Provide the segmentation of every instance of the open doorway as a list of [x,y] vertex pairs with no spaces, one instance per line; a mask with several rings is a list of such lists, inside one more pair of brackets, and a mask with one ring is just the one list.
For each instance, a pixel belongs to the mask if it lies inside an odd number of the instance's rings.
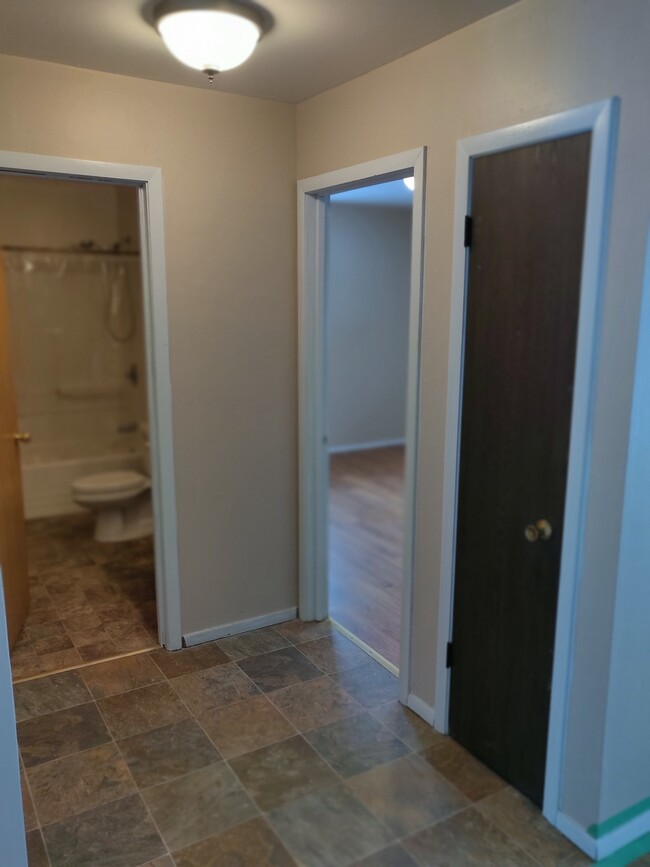
[[329,457],[328,553],[330,618],[352,637],[373,651],[391,668],[399,669],[402,587],[405,451],[413,193],[406,178],[333,194],[329,200],[325,265],[326,325],[326,403]]
[[1,288],[0,301],[1,346],[0,457],[3,478],[0,521],[0,550],[14,680],[23,680],[143,651],[157,645],[176,650],[181,645],[174,481],[160,170],[2,152],[0,159]]
[[[425,164],[426,150],[422,148],[300,181],[298,185],[300,354],[300,615],[303,620],[322,620],[334,613],[334,624],[399,679],[400,700],[429,720],[430,712],[411,692],[411,617],[413,584],[421,326]],[[346,452],[338,452],[328,409],[333,390],[344,390],[350,385],[343,365],[337,385],[334,376],[328,385],[328,294],[326,286],[332,237],[330,214],[339,208],[336,197],[343,192],[355,196],[381,196],[390,185],[407,204],[407,216],[401,223],[410,222],[410,239],[406,242],[407,300],[398,330],[387,321],[377,343],[395,343],[397,331],[401,329],[401,343],[406,345],[406,361],[391,370],[403,401],[395,416],[406,420],[380,442],[374,436],[371,445],[383,445],[386,482],[377,488],[376,499],[385,515],[384,531],[380,520],[365,540],[371,559],[385,545],[386,536],[392,533],[390,563],[392,589],[384,588],[384,599],[392,599],[391,606],[379,604],[376,609],[392,620],[393,647],[379,641],[377,635],[358,636],[361,627],[350,618],[353,611],[371,627],[373,615],[362,617],[368,594],[363,588],[357,589],[356,600],[337,595],[337,586],[348,592],[354,585],[347,579],[355,545],[349,547],[350,559],[330,547],[330,460],[334,489],[343,476],[350,481],[334,491],[332,516],[336,519],[335,499],[355,508],[354,497],[346,496],[344,488],[358,492],[364,485],[353,478],[354,474],[336,466],[345,464]],[[355,516],[342,519],[343,530],[338,539],[358,541]],[[360,298],[358,323],[367,325],[378,306]],[[357,448],[370,441],[345,434],[357,457],[369,449]],[[356,347],[356,353],[366,364],[371,356]],[[413,178],[412,196],[402,181]],[[348,406],[359,402],[356,397],[348,395]],[[349,318],[344,311],[339,318],[349,326]],[[330,561],[341,582],[330,572]],[[353,347],[354,334],[345,337]],[[395,494],[391,509],[391,485]],[[336,533],[331,534],[336,549]]]
[[2,241],[3,325],[10,351],[3,361],[4,390],[13,390],[21,474],[13,494],[15,510],[23,509],[27,569],[17,562],[7,572],[9,598],[21,601],[8,607],[13,676],[16,681],[158,646],[145,337],[140,254],[138,191],[134,187],[57,179],[0,175],[0,237]]

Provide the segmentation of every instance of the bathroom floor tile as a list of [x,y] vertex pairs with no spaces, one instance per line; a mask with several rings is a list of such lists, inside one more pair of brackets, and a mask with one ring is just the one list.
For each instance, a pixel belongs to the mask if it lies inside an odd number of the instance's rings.
[[171,652],[162,648],[151,653],[150,656],[162,671],[168,679],[195,672],[229,662],[228,656],[214,643],[210,643]]
[[307,622],[296,619],[275,625],[274,629],[292,644],[299,644],[319,638],[329,634],[334,630],[329,620]]
[[47,827],[43,831],[52,867],[89,867],[94,864],[103,867],[136,867],[165,854],[166,849],[146,808],[139,795],[131,795]]
[[20,772],[23,811],[25,830],[28,831],[38,828],[39,824],[36,814],[32,798],[28,788],[26,774],[25,770]]
[[168,684],[163,682],[100,699],[96,702],[111,733],[116,740],[128,737],[177,722],[189,716],[188,710]]
[[236,664],[228,663],[191,674],[185,675],[171,679],[170,684],[189,708],[191,712],[198,716],[214,708],[224,706],[259,693],[258,689]]
[[294,728],[276,708],[265,697],[260,695],[229,705],[211,710],[198,718],[203,728],[225,758],[230,759],[293,736],[297,733]]
[[42,671],[49,672],[61,671],[69,668],[73,668],[78,666],[84,661],[75,647],[39,655],[38,656]]
[[77,648],[79,654],[84,662],[91,662],[105,660],[109,657],[118,655],[117,649],[114,643],[107,639],[99,642],[81,646]]
[[164,676],[158,667],[146,653],[136,655],[102,663],[85,668],[81,672],[81,676],[88,687],[94,698],[98,699],[164,681]]
[[143,796],[166,843],[171,850],[181,849],[210,835],[217,834],[256,816],[258,811],[230,768],[222,762],[196,771],[172,781],[144,790]]
[[[73,644],[69,636],[63,632],[63,633],[35,640],[31,642],[32,651],[40,657],[44,655],[62,651],[72,648]],[[62,625],[61,621],[56,621],[53,623]]]
[[479,811],[528,852],[542,867],[554,867],[577,852],[572,844],[547,822],[536,807],[521,794],[511,787],[507,786],[494,794],[486,798],[476,805]]
[[397,678],[372,659],[371,661],[358,667],[343,670],[332,676],[336,681],[359,702],[368,708],[374,708],[378,706],[397,699],[399,690]]
[[218,645],[228,656],[231,660],[236,661],[250,657],[260,655],[287,647],[290,643],[284,638],[272,627],[268,627],[219,640]]
[[330,765],[343,777],[350,777],[364,772],[376,766],[393,760],[410,753],[410,749],[392,733],[367,713],[362,713],[325,726],[305,734],[305,738]]
[[316,640],[300,644],[299,649],[305,655],[325,673],[331,674],[368,663],[368,655],[358,647],[338,632],[334,631],[329,635]]
[[136,788],[126,765],[115,745],[111,743],[28,769],[28,778],[40,824],[44,826],[57,822],[135,792]]
[[77,672],[70,671],[16,684],[14,688],[14,696],[17,722],[91,701],[91,697],[83,681]]
[[[121,652],[128,652],[138,650],[144,650],[152,648],[152,640],[143,627],[136,624],[131,621],[116,621],[106,624],[105,631],[116,647],[119,647]],[[154,647],[158,644],[156,641],[153,645]]]
[[259,817],[246,822],[219,835],[209,837],[182,850],[174,852],[174,857],[177,867],[241,867],[298,867],[295,862],[265,819]]
[[398,837],[409,835],[468,806],[469,802],[460,792],[418,755],[413,755],[382,765],[348,780],[348,786],[363,803]]
[[510,839],[495,825],[490,822],[475,809],[468,808],[404,840],[403,844],[421,867],[449,867],[453,865],[493,865],[500,867],[534,867],[536,862]]
[[433,727],[396,700],[372,709],[371,714],[414,750],[422,750],[445,739],[444,736],[435,731]]
[[88,703],[22,721],[17,727],[19,745],[24,764],[27,768],[106,743],[110,740],[110,735],[95,703]]
[[374,817],[366,807],[343,785],[339,784],[294,801],[272,812],[269,817],[272,826],[289,851],[300,863],[315,867],[347,867],[366,855],[381,849],[394,840],[394,835]]
[[461,791],[468,798],[472,801],[477,801],[504,788],[506,783],[451,738],[446,737],[421,753],[424,759]]
[[359,861],[355,862],[354,867],[419,867],[406,850],[399,844],[394,844]]
[[361,712],[365,710],[352,697],[328,677],[322,677],[269,693],[269,698],[299,731],[308,731]]
[[262,810],[267,811],[328,785],[334,784],[338,780],[334,773],[303,738],[298,736],[263,748],[231,760],[230,765]]
[[27,522],[28,568],[30,576],[31,603],[25,626],[11,654],[13,679],[17,681],[45,672],[63,671],[89,662],[105,660],[122,654],[155,648],[158,644],[153,559],[153,538],[107,545],[93,541],[93,518],[89,513]]
[[191,718],[118,741],[118,746],[139,788],[145,788],[162,783],[219,761],[221,757],[216,748],[196,721]]
[[41,832],[40,830],[33,830],[27,833],[26,838],[29,867],[50,867],[50,863],[46,851]]
[[289,647],[262,655],[248,658],[238,663],[243,672],[264,692],[268,692],[322,676],[321,670],[314,665],[294,647]]

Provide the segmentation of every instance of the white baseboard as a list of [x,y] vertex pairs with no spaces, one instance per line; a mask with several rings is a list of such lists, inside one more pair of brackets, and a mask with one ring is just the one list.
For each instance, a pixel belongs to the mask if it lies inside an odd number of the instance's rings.
[[635,842],[640,838],[650,833],[650,808],[642,813],[595,840],[598,859],[603,859],[613,854]]
[[410,692],[406,703],[408,708],[430,725],[433,726],[435,713],[434,712],[434,707],[426,703],[421,699]]
[[556,827],[565,836],[592,859],[599,861],[613,855],[646,835],[650,834],[650,810],[647,810],[618,827],[598,838],[591,835],[587,830],[565,814],[559,813],[557,817]]
[[345,637],[362,650],[396,677],[399,677],[399,669],[393,664],[367,644],[361,639],[338,622],[330,618],[331,625]]
[[329,454],[336,454],[375,449],[397,446],[405,446],[406,441],[403,437],[401,438],[375,441],[352,444],[332,446],[328,448]]
[[597,841],[589,834],[585,828],[580,825],[574,820],[565,814],[560,812],[555,823],[556,828],[576,846],[591,858],[595,860],[597,857]]
[[218,639],[282,623],[297,618],[297,607],[283,610],[236,622],[216,626],[183,635],[184,646],[190,647]]

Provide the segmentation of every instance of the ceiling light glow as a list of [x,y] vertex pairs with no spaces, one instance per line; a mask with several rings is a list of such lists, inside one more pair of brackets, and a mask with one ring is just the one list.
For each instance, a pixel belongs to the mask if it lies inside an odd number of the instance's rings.
[[403,181],[405,185],[410,191],[414,191],[415,187],[415,180],[413,176],[409,177],[403,178]]
[[206,73],[211,79],[216,73],[235,68],[247,60],[253,52],[262,34],[262,25],[258,15],[249,7],[233,2],[185,2],[181,0],[165,0],[154,12],[156,28],[170,52],[183,64]]

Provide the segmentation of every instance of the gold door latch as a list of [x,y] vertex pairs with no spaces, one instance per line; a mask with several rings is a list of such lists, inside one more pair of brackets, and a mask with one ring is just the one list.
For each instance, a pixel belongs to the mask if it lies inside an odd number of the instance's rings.
[[18,443],[29,443],[31,440],[31,432],[17,432],[13,434],[14,441]]
[[549,522],[545,519],[540,519],[534,524],[530,524],[525,527],[524,534],[526,539],[530,542],[535,542],[539,540],[546,542],[552,537],[552,528]]

